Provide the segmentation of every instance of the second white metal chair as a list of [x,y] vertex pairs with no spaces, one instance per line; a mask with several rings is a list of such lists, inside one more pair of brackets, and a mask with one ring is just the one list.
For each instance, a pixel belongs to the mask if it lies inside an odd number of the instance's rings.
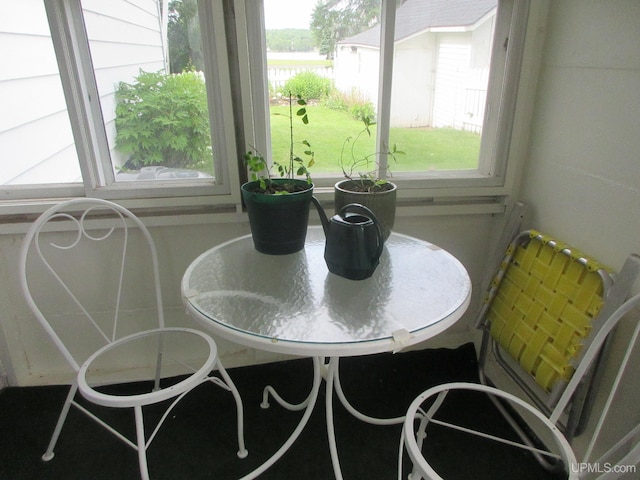
[[[630,467],[640,464],[640,425],[635,425],[598,459],[590,458],[596,443],[599,439],[605,422],[610,413],[614,398],[629,364],[632,352],[640,335],[640,318],[635,319],[635,329],[627,341],[627,348],[588,446],[585,455],[578,461],[570,444],[559,428],[560,419],[578,388],[590,371],[610,333],[614,330],[621,320],[637,309],[640,304],[640,293],[625,302],[612,313],[593,337],[562,394],[548,416],[536,407],[509,393],[491,386],[469,383],[452,383],[436,386],[424,392],[415,399],[409,408],[405,420],[399,455],[399,470],[398,479],[402,478],[402,458],[405,447],[414,466],[411,480],[429,479],[437,480],[442,478],[434,469],[422,452],[427,426],[434,424],[461,431],[505,444],[507,448],[516,447],[531,451],[535,455],[553,459],[558,467],[562,467],[570,480],[586,478],[593,472],[579,467],[589,463],[599,466],[611,463],[615,459],[618,465]],[[477,391],[486,393],[495,400],[504,400],[530,421],[535,420],[539,426],[534,428],[537,434],[547,432],[548,449],[538,448],[529,443],[496,437],[483,431],[477,431],[462,425],[436,419],[436,415],[449,392]],[[630,269],[635,273],[635,266],[628,266],[638,261],[638,257],[631,256],[620,275],[626,275]],[[618,478],[619,473],[612,468],[596,478],[607,479]],[[513,477],[518,477],[517,472],[511,472]]]
[[[218,358],[216,344],[211,337],[195,329],[165,327],[157,252],[153,239],[142,221],[126,209],[112,202],[96,199],[75,199],[60,203],[42,214],[32,226],[24,241],[20,261],[20,282],[28,306],[76,374],[43,459],[50,460],[71,405],[76,407],[137,451],[141,478],[149,479],[146,451],[169,413],[188,392],[205,382],[212,382],[231,392],[236,404],[238,447],[237,455],[242,458],[247,455],[243,431],[243,405],[238,391]],[[89,402],[105,407],[132,408],[135,414],[136,440],[131,440],[101,419],[75,397],[78,391]],[[148,436],[145,432],[143,407],[168,402],[167,409]],[[153,317],[149,323],[140,320],[149,310]],[[125,388],[112,386],[127,382]],[[212,375],[215,369],[221,376]],[[140,264],[145,272],[138,272]]]
[[[490,441],[502,443],[507,448],[520,448],[545,457],[555,462],[560,462],[567,472],[569,480],[575,480],[579,478],[573,470],[577,464],[576,457],[569,443],[555,424],[535,407],[510,393],[486,385],[462,382],[437,385],[419,395],[409,407],[403,428],[400,450],[398,479],[402,479],[402,455],[405,447],[414,466],[409,480],[418,480],[425,478],[432,480],[439,480],[443,479],[423,453],[423,442],[428,435],[426,431],[428,426],[435,425],[452,429],[468,434],[476,435]],[[538,429],[545,429],[552,440],[547,448],[541,448],[528,445],[486,431],[476,430],[460,423],[455,423],[435,418],[447,395],[462,392],[467,396],[474,391],[481,392],[508,404],[510,408],[522,415],[529,415],[529,421],[536,421]],[[512,478],[519,478],[518,472],[510,472],[508,476]]]

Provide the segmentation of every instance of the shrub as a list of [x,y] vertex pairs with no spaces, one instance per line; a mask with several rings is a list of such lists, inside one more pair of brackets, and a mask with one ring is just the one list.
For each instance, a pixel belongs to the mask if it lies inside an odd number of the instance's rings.
[[119,82],[116,94],[116,147],[122,152],[130,156],[125,168],[139,168],[143,166],[156,165],[178,168],[192,168],[205,169],[212,162],[207,102],[204,80],[197,72],[188,72],[172,75],[145,72],[141,70],[134,83]]
[[351,116],[357,120],[364,121],[367,119],[375,120],[375,111],[372,102],[366,102],[359,104],[353,104],[349,109]]
[[323,100],[323,104],[327,107],[333,110],[344,111],[348,111],[349,107],[346,100],[345,95],[338,90],[334,88],[327,97]]
[[304,71],[289,79],[284,85],[282,89],[282,95],[288,97],[290,92],[294,97],[299,96],[308,99],[321,99],[326,97],[332,89],[332,84],[330,79],[321,76],[311,71]]
[[367,119],[374,122],[376,115],[373,103],[367,100],[357,89],[353,89],[350,93],[345,93],[335,89],[325,99],[324,104],[329,108],[347,111],[355,119],[361,121]]

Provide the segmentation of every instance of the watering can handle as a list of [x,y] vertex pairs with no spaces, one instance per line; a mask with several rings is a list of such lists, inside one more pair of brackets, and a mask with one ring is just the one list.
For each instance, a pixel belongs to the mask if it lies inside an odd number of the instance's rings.
[[355,203],[350,203],[342,207],[339,213],[340,217],[344,217],[344,215],[347,211],[360,210],[367,216],[371,218],[376,228],[378,243],[378,250],[376,253],[376,258],[380,258],[382,254],[384,246],[384,238],[382,230],[379,221],[374,213],[367,207],[361,204]]

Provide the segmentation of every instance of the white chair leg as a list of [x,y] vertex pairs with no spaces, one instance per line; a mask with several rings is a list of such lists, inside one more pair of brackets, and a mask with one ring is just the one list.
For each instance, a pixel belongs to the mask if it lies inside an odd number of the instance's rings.
[[68,414],[72,402],[78,389],[78,385],[75,379],[71,386],[59,416],[58,420],[46,451],[41,458],[45,461],[50,461],[54,456],[54,449]]
[[241,397],[235,385],[218,358],[217,363],[217,367],[223,379],[233,396],[236,403],[237,417],[238,443],[239,450],[238,450],[237,454],[239,458],[246,458],[248,454],[248,451],[245,446],[244,435],[244,424],[243,405]]
[[[416,433],[417,442],[420,449],[422,449],[423,443],[426,436],[426,429],[430,419],[435,415],[443,403],[449,391],[444,391],[439,394],[436,399],[427,412],[421,415],[418,429]],[[409,480],[423,480],[421,475],[415,467],[409,476]]]
[[138,456],[141,479],[144,480],[149,480],[149,476],[146,453],[146,441],[142,408],[141,406],[134,406],[136,430]]

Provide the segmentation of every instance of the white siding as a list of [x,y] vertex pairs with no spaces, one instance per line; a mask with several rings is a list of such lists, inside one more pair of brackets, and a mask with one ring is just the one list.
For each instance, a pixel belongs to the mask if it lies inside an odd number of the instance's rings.
[[434,98],[434,110],[433,127],[449,127],[461,129],[465,120],[465,100],[464,96],[465,86],[465,79],[468,72],[471,50],[469,40],[470,35],[451,34],[439,36],[438,45],[438,52]]
[[107,2],[98,0],[83,0],[85,20],[100,97],[102,110],[113,164],[118,166],[127,161],[115,149],[116,130],[115,125],[115,92],[120,81],[131,83],[141,70],[152,72],[169,70],[164,61],[165,55],[157,0],[119,0]]
[[[25,171],[32,178],[34,170],[49,171],[46,166],[51,162],[67,164],[68,179],[78,178],[79,170],[75,152],[67,149],[73,142],[54,53],[43,3],[36,0],[17,2],[9,0],[0,0],[0,8],[3,13],[0,17],[0,102],[2,108],[0,118],[0,184],[23,183],[22,176]],[[36,182],[54,181],[53,172]]]
[[426,33],[407,41],[396,44],[394,55],[394,70],[392,86],[391,127],[420,127],[432,125],[433,94],[435,89],[435,39],[433,35]]
[[[0,78],[0,104],[2,108],[0,118],[0,185],[80,181],[80,173],[43,2],[39,0],[0,0]],[[151,71],[163,70],[165,55],[157,4],[156,0],[114,0],[108,1],[84,0],[86,23],[110,146],[115,145],[115,91],[118,81],[130,82],[140,69]]]
[[343,45],[338,47],[334,64],[335,84],[338,89],[346,94],[350,94],[355,93],[374,104],[377,109],[378,85],[379,75],[378,71],[379,59],[379,51],[377,48]]

